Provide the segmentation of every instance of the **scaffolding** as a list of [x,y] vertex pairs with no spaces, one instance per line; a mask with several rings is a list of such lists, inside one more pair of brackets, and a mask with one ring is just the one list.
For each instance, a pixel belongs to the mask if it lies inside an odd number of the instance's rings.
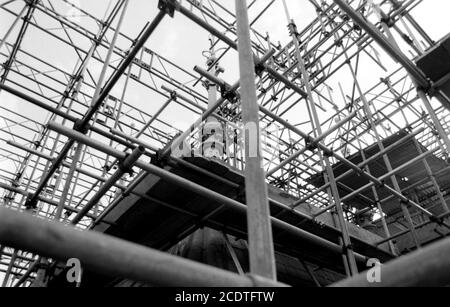
[[[0,1],[2,28],[0,44],[0,166],[0,280],[5,287],[45,286],[58,274],[58,265],[70,259],[79,259],[86,270],[154,285],[173,286],[285,286],[277,280],[276,250],[300,252],[297,239],[333,256],[344,281],[335,285],[365,285],[362,273],[372,255],[382,255],[389,264],[383,270],[388,278],[386,285],[449,284],[447,251],[450,245],[446,238],[450,232],[450,94],[448,90],[450,67],[438,75],[431,63],[442,61],[434,51],[448,47],[449,37],[434,41],[413,14],[429,1],[304,0],[301,4],[317,15],[301,21],[290,0],[231,1],[157,0],[144,4],[128,0],[99,1],[96,5],[65,0]],[[132,196],[193,217],[191,225],[163,248],[149,248],[100,233],[98,226],[114,226],[110,213]],[[171,255],[168,250],[205,225],[246,240],[250,268],[244,273],[232,247],[228,247],[238,272],[231,272]],[[202,212],[153,199],[138,188],[150,175],[208,200],[212,205]],[[232,196],[195,181],[175,170],[180,166],[238,192]],[[239,183],[196,164],[195,158],[205,159],[243,176]],[[216,218],[223,210],[246,216],[245,231]],[[319,284],[315,274],[324,269],[321,264],[314,265],[313,255],[305,266],[313,283]],[[161,47],[174,31],[184,31],[185,43]],[[423,260],[423,269],[410,276],[400,268]],[[283,200],[273,198],[272,188],[282,192]],[[174,58],[164,52],[171,48],[180,49]],[[284,232],[295,241],[280,240]],[[321,235],[316,227],[334,234]],[[183,53],[198,54],[190,60]],[[364,231],[365,239],[355,235]]]

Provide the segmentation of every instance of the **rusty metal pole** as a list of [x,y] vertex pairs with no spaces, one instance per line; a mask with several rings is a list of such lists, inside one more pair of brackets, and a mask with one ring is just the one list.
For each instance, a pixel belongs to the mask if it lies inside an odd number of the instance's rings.
[[246,130],[251,134],[245,137],[246,161],[245,173],[246,177],[246,190],[249,245],[250,265],[251,273],[260,276],[275,280],[276,278],[276,271],[272,229],[270,221],[270,211],[269,207],[267,186],[265,180],[265,173],[262,165],[263,161],[261,151],[261,136],[259,122],[259,112],[256,91],[255,68],[254,56],[252,51],[250,35],[250,30],[246,0],[236,0],[236,10],[239,58],[240,67],[242,110],[243,108],[244,133]]

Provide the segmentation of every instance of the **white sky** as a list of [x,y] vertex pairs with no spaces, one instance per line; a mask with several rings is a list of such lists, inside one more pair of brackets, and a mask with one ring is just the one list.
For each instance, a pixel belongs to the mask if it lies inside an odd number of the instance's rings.
[[[146,46],[193,73],[193,67],[197,65],[205,67],[205,59],[201,53],[209,48],[209,35],[192,22],[177,12],[174,19],[166,17],[147,43]],[[31,26],[22,45],[23,49],[68,72],[72,72],[77,64],[75,52],[70,48]],[[438,40],[450,32],[450,22],[448,16],[450,5],[449,0],[425,0],[412,12],[417,20],[434,40]],[[122,32],[134,39],[139,34],[146,23],[151,21],[157,13],[157,0],[131,0]],[[281,0],[275,0],[275,4],[254,26],[262,35],[269,31],[272,42],[281,41],[282,46],[288,42],[287,22]],[[165,98],[131,82],[126,97],[127,102],[151,114],[155,113],[165,101]],[[6,93],[0,93],[0,100],[3,106],[43,123],[47,117],[47,113]],[[300,30],[316,18],[315,8],[306,0],[286,0],[291,15]],[[186,130],[199,116],[173,104],[161,115],[162,119],[170,122],[180,130]],[[359,77],[363,91],[378,83],[380,78],[389,75],[380,69],[362,64]],[[72,2],[80,4],[83,9],[100,18],[106,16],[105,11],[109,6],[110,0],[73,0]],[[238,69],[236,52],[232,51],[220,63],[226,70],[222,77],[232,85],[238,78]],[[64,36],[61,27],[40,12],[37,18],[38,24],[58,35]],[[337,92],[339,82],[346,90],[352,86],[348,70],[337,74],[330,84]],[[0,9],[0,38],[4,36],[14,20],[12,15]],[[270,0],[258,0],[250,11],[251,21]],[[304,122],[306,118],[297,114],[306,112],[295,108],[288,119],[294,123]],[[69,15],[74,13],[61,0],[52,0],[55,9],[62,12],[66,11]],[[101,63],[92,60],[89,68],[97,79],[101,69]],[[20,11],[24,4],[22,0],[17,0],[5,7],[16,12]],[[89,41],[75,36],[78,46],[86,50],[91,46]],[[97,24],[87,24],[87,18],[80,16],[79,21],[90,28],[95,34],[98,30]],[[122,79],[111,93],[120,98],[123,85]],[[220,0],[221,4],[233,12],[234,0]],[[130,46],[129,41],[119,39],[118,46],[125,50]],[[15,41],[19,27],[16,27],[8,39],[9,44]],[[387,67],[392,68],[393,64],[387,56],[382,56],[383,61]],[[200,84],[194,89],[206,96],[206,91]],[[342,103],[341,96],[337,94],[336,103]],[[0,62],[6,62],[6,57],[0,55]],[[4,46],[0,51],[5,53],[10,51]],[[328,118],[331,114],[322,114],[323,118]],[[101,51],[103,58],[106,51],[103,47]],[[230,20],[226,13],[223,18]],[[184,6],[189,7],[187,3],[183,1]],[[6,1],[0,0],[0,5]],[[112,60],[117,63],[117,57]],[[192,80],[180,80],[186,82]]]
[[[147,47],[194,74],[193,67],[197,65],[205,68],[205,59],[201,53],[209,48],[209,34],[177,11],[174,19],[166,17],[146,44]],[[45,34],[31,25],[22,44],[22,48],[46,61],[71,73],[77,65],[77,57],[73,49]],[[446,0],[425,0],[412,12],[418,22],[434,40],[438,40],[450,32],[450,23],[448,16],[450,2]],[[287,21],[281,0],[275,0],[274,4],[254,26],[261,34],[270,33],[271,41],[275,43],[281,41],[282,47],[289,41]],[[135,38],[147,23],[153,20],[157,13],[157,0],[131,0],[122,30],[128,37]],[[125,100],[132,105],[153,115],[165,102],[165,98],[131,81],[126,95]],[[3,92],[0,95],[1,105],[40,122],[45,124],[48,114],[40,109],[13,96]],[[315,10],[308,0],[286,0],[291,15],[300,30],[316,18]],[[188,111],[174,103],[161,116],[162,120],[167,121],[177,128],[183,131],[198,119],[198,115]],[[364,91],[378,83],[380,78],[389,75],[369,61],[361,64],[359,80]],[[353,85],[348,69],[344,69],[329,80],[329,85],[334,89],[335,103],[342,107],[343,101],[339,91],[339,83],[348,94]],[[103,20],[106,11],[110,12],[109,0],[73,0],[72,2],[80,5],[82,9]],[[238,62],[236,52],[232,50],[220,63],[226,72],[220,77],[232,85],[238,78]],[[63,30],[55,21],[38,12],[36,18],[37,24],[64,38]],[[286,117],[291,123],[298,124],[307,120],[306,112],[303,106],[296,106]],[[4,36],[15,19],[12,15],[0,9],[0,38]],[[257,0],[249,12],[251,21],[271,0]],[[73,11],[60,0],[50,0],[55,10],[73,16]],[[80,18],[74,20],[86,26],[95,34],[98,30],[98,25],[89,23],[87,17],[75,16]],[[99,76],[102,66],[98,61],[91,61],[89,68],[96,80]],[[378,48],[384,65],[391,71],[397,66]],[[89,40],[73,35],[79,47],[88,50],[91,44]],[[17,0],[6,6],[10,10],[17,12],[21,10],[24,4],[23,0]],[[124,77],[112,91],[113,96],[120,97],[123,87]],[[218,1],[229,10],[234,12],[234,0],[222,0]],[[117,45],[125,51],[131,46],[128,40],[120,39]],[[8,39],[8,43],[13,43],[20,27],[20,22]],[[13,170],[14,166],[8,161],[0,160],[0,166]],[[195,87],[196,91],[206,96],[206,91],[200,84]],[[328,118],[335,112],[319,114],[322,119]],[[232,23],[230,16],[225,13],[223,18]],[[106,49],[101,47],[100,51],[104,59]],[[0,51],[6,54],[9,50],[4,46]],[[0,55],[0,62],[5,62],[7,57]],[[113,63],[117,63],[118,58],[113,56]],[[309,132],[310,127],[304,127],[304,131]],[[189,7],[185,0],[182,5]],[[190,79],[180,81],[189,83]],[[48,91],[49,96],[55,94]],[[1,5],[6,0],[0,0]],[[44,2],[48,7],[48,0]],[[30,141],[34,137],[29,135]],[[109,32],[108,39],[112,38]],[[1,122],[0,127],[5,125]]]
[[[196,65],[204,66],[205,61],[201,53],[208,48],[209,44],[207,33],[178,13],[174,19],[166,18],[158,28],[147,44],[148,47],[192,72],[192,68]],[[32,28],[26,37],[22,46],[26,50],[30,51],[53,64],[71,73],[76,63],[74,53],[53,40],[49,41],[41,32]],[[450,23],[448,16],[450,2],[446,0],[424,0],[422,4],[414,10],[413,14],[433,39],[437,40],[450,32]],[[122,31],[133,38],[138,35],[146,22],[151,21],[157,12],[156,5],[158,0],[130,0],[130,5]],[[281,41],[283,46],[287,41],[288,37],[286,19],[281,0],[277,0],[272,8],[262,19],[256,23],[255,28],[261,33],[269,32],[273,42]],[[315,10],[307,0],[287,0],[291,15],[300,30],[315,18]],[[134,91],[129,91],[128,100],[142,101],[142,99],[152,100],[152,104],[147,103],[144,107],[151,113],[159,108],[163,104],[164,99],[153,94]],[[237,59],[232,51],[229,56],[224,59],[221,64],[226,70],[223,78],[230,83],[234,83],[238,79]],[[108,6],[109,0],[77,0],[83,9],[99,17],[104,16],[104,11]],[[15,110],[28,113],[35,118],[36,114],[35,109],[27,104],[25,110],[23,104],[9,95],[2,93],[0,97],[2,102],[15,107]],[[0,37],[2,37],[13,22],[13,16],[0,10]],[[22,1],[18,0],[7,7],[18,12],[23,5]],[[219,1],[233,11],[233,0],[223,0]],[[102,68],[100,64],[91,64],[90,69],[98,74]],[[48,27],[56,33],[63,31],[57,25],[49,23]],[[182,118],[187,122],[184,127],[196,119],[196,115],[188,114],[188,118]],[[254,6],[262,9],[268,0],[258,0]],[[122,88],[119,84],[112,93],[119,96]],[[9,42],[13,42],[17,31],[10,36]],[[128,42],[119,42],[119,45],[127,48]],[[373,81],[363,85],[367,88],[374,84]],[[52,2],[56,7],[62,2],[53,0]],[[382,76],[374,76],[374,83]],[[201,87],[197,87],[197,91],[205,93]],[[261,9],[252,9],[253,15]],[[48,49],[48,42],[52,42],[52,47]],[[0,56],[0,61],[4,62],[5,58]],[[87,49],[88,44],[86,40],[84,48]],[[82,16],[81,21],[86,20]],[[40,20],[41,24],[46,23]],[[65,6],[61,6],[62,11]],[[45,114],[41,112],[41,117]]]

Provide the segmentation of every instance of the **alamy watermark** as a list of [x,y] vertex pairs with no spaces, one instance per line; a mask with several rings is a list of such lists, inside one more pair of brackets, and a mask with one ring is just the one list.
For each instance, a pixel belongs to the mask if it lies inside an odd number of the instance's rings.
[[69,0],[69,1],[63,3],[64,6],[63,11],[63,16],[73,23],[78,24],[82,23],[81,22],[82,13],[80,9],[81,9],[81,1],[79,0]]
[[190,135],[195,135],[195,131],[199,133],[199,142],[194,147],[195,139],[189,138],[183,138],[184,135],[179,136],[171,145],[171,150],[172,156],[179,158],[194,157],[205,157],[209,158],[213,156],[219,158],[226,154],[230,158],[236,158],[236,153],[232,151],[226,150],[226,146],[238,145],[242,150],[242,154],[248,158],[254,158],[261,157],[264,152],[270,152],[277,156],[281,151],[281,143],[280,141],[282,129],[274,124],[262,127],[257,122],[250,122],[246,124],[241,124],[225,125],[219,121],[210,119],[204,124],[200,123],[193,126],[190,131]]
[[377,259],[373,258],[368,260],[367,265],[370,269],[368,270],[366,274],[367,280],[369,283],[381,283],[382,281],[382,273],[381,269],[382,267],[382,263]]
[[68,260],[66,264],[66,268],[68,268],[68,270],[66,274],[66,278],[69,283],[81,283],[82,273],[82,268],[81,261],[76,258],[72,258]]
[[[66,266],[68,270],[66,274],[66,278],[69,283],[77,283],[77,284],[81,283],[82,273],[82,265],[80,260],[76,258],[72,258],[67,261]],[[382,273],[381,269],[383,264],[378,259],[372,258],[367,261],[367,267],[370,268],[366,273],[367,281],[370,283],[382,283]]]

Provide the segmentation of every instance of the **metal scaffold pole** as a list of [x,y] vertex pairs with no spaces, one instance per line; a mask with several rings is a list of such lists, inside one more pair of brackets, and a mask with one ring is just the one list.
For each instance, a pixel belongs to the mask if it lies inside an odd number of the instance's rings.
[[16,245],[23,249],[29,250],[59,260],[65,260],[72,257],[80,259],[86,268],[102,272],[107,275],[118,276],[148,283],[155,286],[180,286],[189,285],[193,287],[211,286],[220,287],[281,287],[285,285],[260,276],[242,276],[185,259],[177,257],[111,237],[93,232],[83,232],[55,223],[40,220],[27,214],[21,214],[8,209],[0,208],[0,241]]
[[[329,195],[332,196],[336,210],[335,215],[336,220],[342,233],[342,245],[345,264],[349,271],[350,276],[356,275],[359,272],[353,252],[353,247],[351,242],[347,223],[345,219],[340,196],[335,177],[329,157],[319,153],[322,166],[326,173],[324,179],[326,183],[330,182],[330,186]],[[302,77],[304,85],[306,89],[307,97],[308,109],[314,133],[316,138],[323,133],[311,87],[309,74],[306,69],[301,53],[300,46],[296,33],[296,26],[293,20],[290,19],[289,11],[285,0],[283,2],[289,24],[289,28],[295,48],[295,55],[298,63],[298,67]],[[315,143],[323,143],[323,139],[322,141]]]
[[267,186],[265,180],[264,170],[262,166],[261,135],[257,97],[256,94],[255,68],[254,57],[251,45],[250,32],[246,0],[235,0],[237,24],[239,61],[240,65],[242,111],[243,115],[244,132],[248,133],[245,137],[245,187],[248,211],[247,213],[249,244],[249,249],[251,272],[257,275],[276,280],[276,271],[273,240],[271,223],[269,219],[270,215]]

